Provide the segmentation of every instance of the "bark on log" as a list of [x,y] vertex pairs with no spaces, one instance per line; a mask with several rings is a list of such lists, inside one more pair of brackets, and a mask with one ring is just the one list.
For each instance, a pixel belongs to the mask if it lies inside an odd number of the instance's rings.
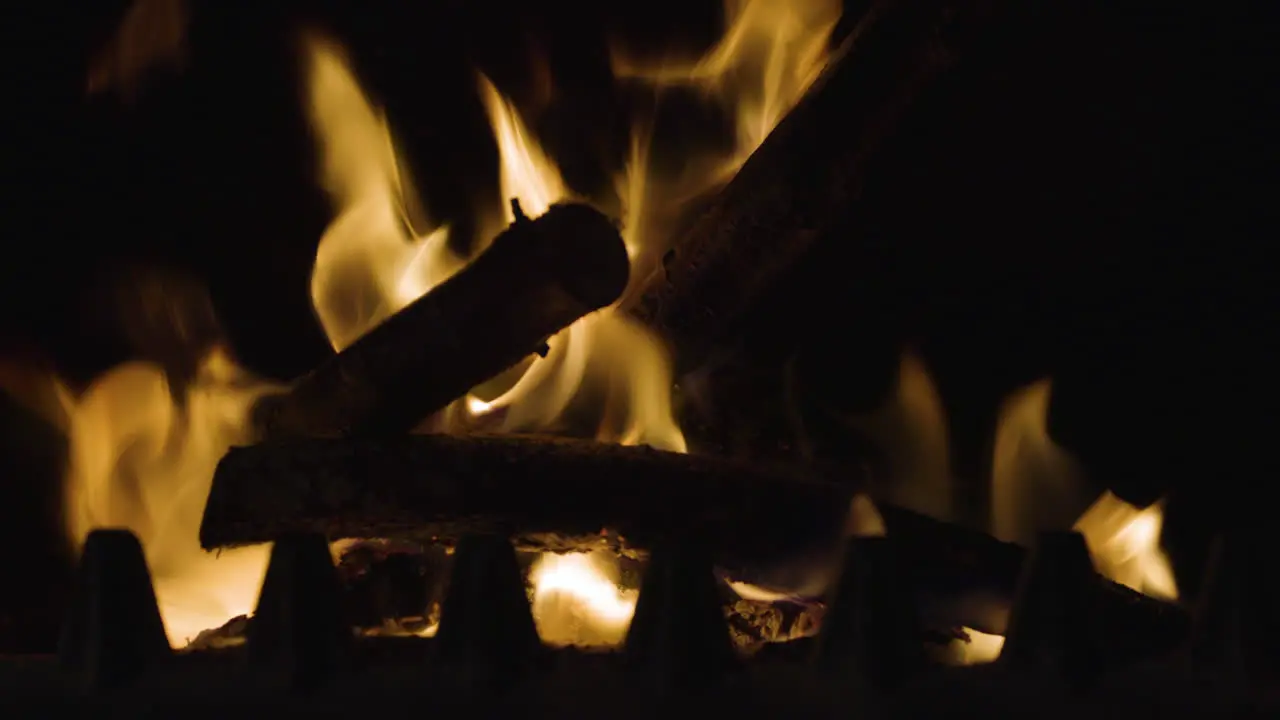
[[373,435],[402,433],[479,384],[537,351],[546,339],[583,316],[616,301],[625,288],[630,268],[625,247],[615,226],[604,215],[582,204],[557,205],[535,220],[519,219],[469,266],[376,327],[302,379],[287,393],[264,398],[254,410],[254,426],[260,438]]
[[686,369],[695,365],[711,343],[729,334],[773,282],[791,268],[840,217],[855,211],[865,186],[871,181],[878,156],[903,116],[979,38],[974,29],[986,25],[996,0],[881,0],[873,4],[806,95],[779,124],[704,212],[676,242],[666,267],[666,280],[655,284],[632,308],[636,316],[662,332],[678,351],[678,364]]
[[599,541],[602,529],[616,531],[630,547],[646,547],[669,533],[705,536],[720,562],[730,566],[779,562],[794,555],[834,548],[848,507],[849,486],[752,465],[636,447],[547,438],[416,436],[371,440],[300,439],[232,449],[218,465],[201,528],[201,544],[207,549],[271,540],[284,531],[319,531],[331,538],[358,537],[454,538],[473,531],[502,530],[527,546],[560,549],[580,548],[585,537]]

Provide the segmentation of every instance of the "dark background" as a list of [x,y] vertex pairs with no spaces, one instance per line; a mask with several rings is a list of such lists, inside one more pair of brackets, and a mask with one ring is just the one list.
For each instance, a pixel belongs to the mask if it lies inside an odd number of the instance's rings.
[[[1048,374],[1055,378],[1052,432],[1084,461],[1096,481],[1142,503],[1170,493],[1169,538],[1184,586],[1193,589],[1203,546],[1212,531],[1270,516],[1273,282],[1267,247],[1274,241],[1274,25],[1269,16],[1098,2],[1032,13],[1003,29],[899,127],[860,213],[833,230],[806,264],[781,283],[734,345],[759,397],[779,397],[780,367],[796,356],[830,403],[856,411],[880,398],[901,347],[914,347],[928,363],[948,408],[957,476],[973,483],[986,476],[996,406],[1011,390]],[[5,9],[4,26],[18,32],[3,48],[3,276],[0,280],[0,348],[7,357],[39,358],[77,384],[130,357],[151,357],[181,376],[188,348],[140,310],[162,292],[198,309],[206,287],[214,317],[245,365],[281,380],[304,372],[329,352],[307,300],[310,266],[330,209],[316,183],[313,141],[302,114],[297,31],[309,23],[325,27],[349,46],[365,89],[385,107],[433,218],[466,228],[476,202],[497,187],[496,153],[474,88],[478,66],[521,106],[538,109],[531,122],[572,186],[588,194],[604,186],[625,155],[631,98],[611,80],[606,59],[610,36],[647,48],[705,46],[718,34],[718,1],[648,2],[614,8],[568,0],[511,5],[451,1],[197,2],[182,73],[158,72],[134,99],[84,96],[86,64],[117,23],[125,3],[101,3],[91,11],[63,1]],[[39,608],[56,616],[63,565],[57,520],[58,438],[17,406],[6,402],[0,497],[0,539],[11,559],[0,603],[15,648],[47,646],[47,627],[19,621]],[[705,107],[697,122],[671,122],[671,143],[718,123]],[[784,455],[792,445],[784,429],[766,436]],[[548,74],[556,91],[548,105],[537,91]],[[823,445],[838,456],[844,437]]]

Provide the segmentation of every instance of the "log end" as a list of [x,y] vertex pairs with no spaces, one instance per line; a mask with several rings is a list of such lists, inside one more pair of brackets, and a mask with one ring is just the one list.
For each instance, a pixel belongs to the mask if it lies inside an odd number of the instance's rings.
[[[613,303],[621,296],[629,281],[630,263],[626,247],[616,225],[606,216],[588,205],[576,203],[555,204],[542,216],[525,225],[532,230],[536,244],[537,260],[556,274],[562,287],[579,302],[594,311]],[[499,237],[495,244],[506,238],[519,238],[521,242],[530,242],[519,233],[508,232]],[[581,268],[593,268],[592,272],[581,272]],[[513,229],[525,223],[518,220]]]

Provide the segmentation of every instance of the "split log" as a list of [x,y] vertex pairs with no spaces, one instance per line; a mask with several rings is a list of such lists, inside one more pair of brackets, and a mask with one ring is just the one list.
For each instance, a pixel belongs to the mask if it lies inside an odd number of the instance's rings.
[[982,40],[974,29],[988,25],[994,0],[879,0],[869,9],[803,99],[785,117],[702,214],[676,242],[667,260],[665,281],[656,283],[637,303],[633,314],[662,332],[677,350],[681,368],[694,367],[712,343],[732,333],[772,284],[791,269],[832,225],[855,210],[885,147],[902,119],[957,61]]
[[475,262],[374,328],[283,393],[265,398],[254,408],[254,425],[259,438],[344,436],[403,433],[482,382],[535,353],[549,337],[585,315],[615,302],[628,284],[629,262],[619,231],[607,217],[583,204],[556,205],[536,220],[518,219]]
[[420,435],[381,439],[297,439],[232,449],[218,465],[200,532],[201,544],[208,549],[270,540],[287,531],[318,531],[333,539],[390,537],[453,538],[476,531],[504,531],[525,545],[545,549],[577,549],[587,538],[599,543],[602,528],[615,531],[629,547],[645,547],[671,533],[705,536],[719,561],[729,566],[778,562],[800,554],[834,548],[848,507],[850,487],[788,471],[638,447],[549,438]]

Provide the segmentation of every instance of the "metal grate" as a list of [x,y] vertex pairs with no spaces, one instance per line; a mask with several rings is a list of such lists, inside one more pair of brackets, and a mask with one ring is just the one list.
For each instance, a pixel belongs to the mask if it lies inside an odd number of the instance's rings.
[[1082,538],[1076,533],[1046,533],[1024,567],[1001,659],[989,665],[954,668],[931,667],[923,651],[919,626],[890,538],[851,538],[821,632],[813,642],[741,660],[731,645],[709,556],[695,542],[674,540],[653,550],[630,631],[619,652],[545,648],[538,638],[513,548],[505,536],[470,536],[459,544],[436,638],[355,638],[343,616],[339,584],[325,538],[315,535],[284,536],[275,545],[258,606],[243,647],[175,653],[168,646],[141,546],[127,530],[100,530],[90,536],[82,556],[76,593],[57,657],[8,658],[0,662],[0,716],[11,718],[61,715],[147,717],[398,716],[463,717],[649,718],[670,712],[789,717],[1167,717],[1275,717],[1276,705],[1240,630],[1247,617],[1243,565],[1227,545],[1219,549],[1208,586],[1210,590],[1187,652],[1102,673],[1101,643],[1089,609],[1098,581]]

